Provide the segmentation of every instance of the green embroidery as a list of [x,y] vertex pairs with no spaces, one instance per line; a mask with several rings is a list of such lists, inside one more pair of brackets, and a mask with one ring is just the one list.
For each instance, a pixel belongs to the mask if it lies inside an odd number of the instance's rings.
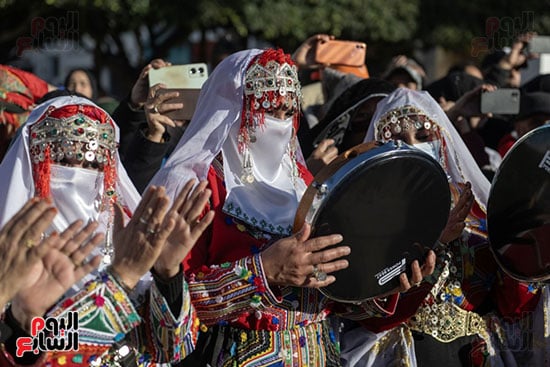
[[250,216],[246,213],[239,207],[237,207],[232,203],[226,203],[224,206],[224,211],[249,225],[262,230],[268,232],[272,234],[283,235],[290,235],[292,232],[292,225],[289,225],[285,228],[280,225],[276,226],[270,223],[263,219],[259,220],[253,216]]

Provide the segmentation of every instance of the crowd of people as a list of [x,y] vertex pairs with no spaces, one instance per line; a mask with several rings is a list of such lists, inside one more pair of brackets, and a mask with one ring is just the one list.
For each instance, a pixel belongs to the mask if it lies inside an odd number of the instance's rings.
[[[550,129],[550,102],[549,75],[540,75],[530,81],[521,81],[519,69],[529,61],[522,50],[531,35],[520,36],[508,53],[494,52],[479,66],[469,62],[451,68],[446,76],[427,85],[427,74],[420,63],[409,56],[397,55],[380,76],[371,76],[366,66],[318,64],[315,60],[316,45],[334,38],[320,33],[309,38],[291,54],[278,48],[241,50],[227,55],[213,68],[202,89],[191,121],[170,119],[169,112],[190,107],[173,100],[179,92],[158,93],[164,85],[149,85],[148,72],[172,65],[157,58],[144,67],[128,94],[116,107],[107,111],[98,105],[96,80],[88,70],[76,69],[67,75],[64,88],[58,89],[30,73],[5,65],[0,66],[2,138],[0,172],[0,311],[0,366],[311,366],[550,366],[549,297],[543,284],[518,280],[500,267],[492,252],[487,227],[487,210],[492,181],[506,155],[523,136],[536,129]],[[336,282],[339,272],[356,259],[342,232],[316,236],[310,222],[296,228],[295,216],[307,187],[342,153],[358,145],[375,141],[380,144],[398,140],[429,155],[447,176],[451,200],[448,220],[437,241],[400,276],[394,290],[359,302],[336,300],[320,290]],[[519,88],[521,95],[520,112],[514,116],[480,112],[481,94],[508,87]],[[315,70],[319,80],[305,84],[304,74]],[[547,212],[536,225],[547,227],[550,216]],[[71,328],[78,332],[66,348]],[[545,320],[543,327],[533,327],[534,320]],[[77,325],[67,324],[76,313]]]

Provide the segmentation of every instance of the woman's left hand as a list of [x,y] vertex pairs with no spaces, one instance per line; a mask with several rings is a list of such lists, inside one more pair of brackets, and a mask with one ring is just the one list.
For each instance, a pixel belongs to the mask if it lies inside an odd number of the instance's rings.
[[214,217],[214,212],[210,211],[201,218],[201,215],[211,195],[211,190],[207,189],[207,181],[200,182],[193,191],[195,180],[190,180],[186,184],[175,200],[169,214],[176,219],[175,227],[169,237],[166,245],[156,262],[154,266],[156,273],[165,279],[169,279],[178,273],[182,262],[202,234],[211,223]]

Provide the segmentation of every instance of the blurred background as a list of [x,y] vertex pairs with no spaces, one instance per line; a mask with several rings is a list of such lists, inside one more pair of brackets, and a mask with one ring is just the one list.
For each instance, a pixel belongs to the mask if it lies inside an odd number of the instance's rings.
[[[220,0],[175,1],[171,0],[25,0],[0,0],[0,9],[3,16],[0,35],[0,63],[7,64],[32,72],[52,84],[61,86],[69,70],[78,67],[88,68],[98,77],[100,94],[120,99],[125,96],[144,65],[154,58],[163,58],[175,64],[206,62],[211,68],[226,54],[249,47],[278,46],[291,53],[311,35],[318,33],[333,34],[336,38],[366,42],[368,47],[366,63],[372,77],[381,74],[394,55],[409,54],[425,67],[427,83],[442,77],[453,64],[468,62],[479,65],[488,53],[509,47],[518,34],[535,31],[540,35],[550,35],[550,0],[499,1],[495,0],[480,1],[462,0],[447,1],[429,0]],[[550,71],[550,59],[543,55],[521,72],[534,75]],[[521,80],[530,79],[528,75]]]

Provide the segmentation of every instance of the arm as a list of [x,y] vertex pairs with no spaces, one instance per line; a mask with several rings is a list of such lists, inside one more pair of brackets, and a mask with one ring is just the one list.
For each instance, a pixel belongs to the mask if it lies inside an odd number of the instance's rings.
[[204,266],[195,273],[189,275],[189,290],[192,301],[197,310],[199,319],[207,325],[213,325],[222,320],[228,320],[236,317],[240,314],[247,311],[252,312],[276,305],[280,300],[270,288],[265,275],[260,255],[256,254],[236,261],[208,267]]

